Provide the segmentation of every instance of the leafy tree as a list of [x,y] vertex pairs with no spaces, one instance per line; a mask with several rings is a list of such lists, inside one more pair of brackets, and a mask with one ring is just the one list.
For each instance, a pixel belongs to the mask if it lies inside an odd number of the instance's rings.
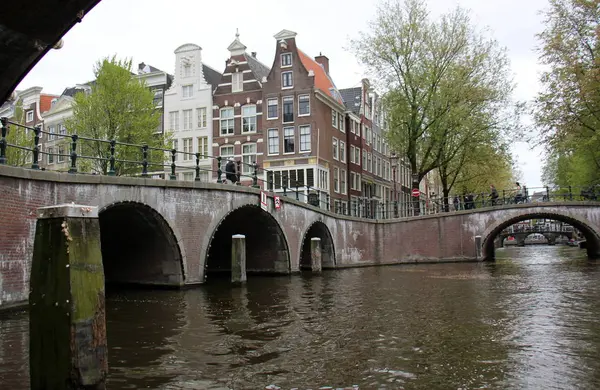
[[[156,132],[160,119],[159,113],[154,109],[152,92],[140,80],[136,79],[131,71],[132,67],[131,60],[118,60],[113,57],[99,60],[95,67],[96,80],[91,86],[91,94],[79,93],[74,97],[73,116],[66,124],[67,130],[74,134],[100,140],[112,140],[128,144],[146,144],[150,147],[164,148],[168,140]],[[80,145],[82,156],[96,157],[101,159],[80,159],[80,169],[105,174],[109,171],[110,146],[107,142],[81,140]],[[117,145],[115,151],[117,175],[134,174],[139,173],[141,169],[142,152],[140,147]],[[163,165],[164,153],[152,150],[149,154],[149,163]],[[158,169],[155,165],[154,169],[162,170],[162,166]]]
[[[18,166],[29,166],[31,163],[32,151],[21,149],[13,146],[18,146],[29,149],[33,149],[33,132],[22,127],[14,125],[8,125],[9,128],[7,133],[6,140],[9,145],[6,150],[6,156],[8,164]],[[22,104],[22,100],[18,99],[15,104],[14,115],[9,119],[13,122],[25,126],[25,115]]]
[[[467,13],[459,8],[435,21],[430,20],[424,0],[390,0],[381,4],[371,30],[352,42],[358,58],[369,70],[385,91],[384,102],[389,115],[389,129],[387,136],[390,147],[405,156],[415,177],[411,186],[417,189],[423,177],[433,170],[442,167],[449,171],[459,169],[461,165],[456,163],[456,159],[464,158],[465,152],[482,133],[491,129],[498,119],[494,111],[505,102],[513,87],[507,76],[509,68],[505,51],[499,47],[496,41],[484,38],[471,24]],[[479,127],[471,119],[480,115],[487,115],[491,121]],[[447,183],[445,191],[447,195],[452,186]]]

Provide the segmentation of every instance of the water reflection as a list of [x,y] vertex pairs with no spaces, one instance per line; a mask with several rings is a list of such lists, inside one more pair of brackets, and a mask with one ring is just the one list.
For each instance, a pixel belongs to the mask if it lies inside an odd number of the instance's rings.
[[[337,387],[357,385],[366,389],[529,388],[594,388],[600,385],[600,363],[597,358],[600,340],[599,266],[586,260],[585,253],[574,247],[537,247],[499,249],[496,263],[418,265],[329,271],[320,276],[267,277],[251,278],[245,286],[232,288],[225,281],[183,291],[122,291],[108,295],[107,309],[110,375],[110,389],[154,388],[161,389],[259,389],[273,383],[284,388],[315,388],[326,385]],[[27,389],[27,314],[12,314],[0,318],[0,388]]]

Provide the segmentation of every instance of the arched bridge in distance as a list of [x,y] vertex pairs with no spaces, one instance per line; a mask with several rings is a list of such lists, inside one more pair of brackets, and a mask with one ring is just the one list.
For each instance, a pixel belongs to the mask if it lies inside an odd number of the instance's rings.
[[[271,197],[268,212],[260,208],[260,191],[255,188],[208,183],[48,172],[0,165],[0,219],[2,226],[0,237],[0,305],[21,302],[27,299],[29,274],[36,220],[35,212],[39,207],[72,202],[99,207],[102,252],[107,282],[178,286],[200,284],[215,275],[229,272],[232,234],[245,234],[247,242],[247,269],[250,278],[253,273],[289,274],[300,271],[310,261],[310,238],[318,237],[322,240],[324,268],[338,268],[358,266],[426,262],[489,260],[494,259],[494,240],[509,226],[517,222],[537,218],[544,218],[565,222],[579,230],[588,240],[587,251],[591,258],[600,257],[600,203],[582,202],[558,202],[512,205],[393,220],[369,220],[335,214],[289,198],[283,198],[281,209],[275,211]],[[481,248],[476,247],[476,236],[481,236]]]

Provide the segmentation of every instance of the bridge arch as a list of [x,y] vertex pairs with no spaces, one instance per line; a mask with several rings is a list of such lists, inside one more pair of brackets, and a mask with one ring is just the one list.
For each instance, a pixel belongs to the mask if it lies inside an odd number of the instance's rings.
[[326,224],[319,220],[312,223],[307,229],[304,235],[301,243],[299,265],[299,269],[310,269],[311,261],[311,255],[310,250],[311,242],[311,238],[321,238],[322,257],[321,260],[323,268],[335,268],[335,249],[332,236],[329,229]]
[[229,275],[231,271],[231,248],[232,236],[236,234],[246,235],[246,269],[248,274],[288,274],[290,270],[290,253],[288,241],[282,228],[279,223],[270,213],[266,212],[256,205],[243,205],[228,212],[219,222],[214,229],[210,238],[204,264],[205,280],[209,274],[224,274]]
[[162,215],[153,208],[143,203],[127,201],[123,201],[110,204],[100,209],[99,214],[101,245],[106,283],[176,286],[182,286],[185,281],[185,272],[184,257],[178,242],[177,235]]
[[500,236],[502,231],[513,224],[523,221],[533,219],[551,219],[569,224],[580,231],[584,236],[587,242],[587,253],[589,258],[600,258],[600,232],[589,222],[574,216],[562,214],[554,212],[532,212],[523,214],[499,221],[487,228],[482,238],[482,254],[484,260],[494,260],[495,256],[495,247],[494,242],[496,238]]

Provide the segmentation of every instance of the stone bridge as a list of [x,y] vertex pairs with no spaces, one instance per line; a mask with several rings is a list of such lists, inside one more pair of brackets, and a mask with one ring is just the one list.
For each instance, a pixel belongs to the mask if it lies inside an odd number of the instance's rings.
[[551,230],[545,231],[535,231],[531,230],[533,231],[513,232],[515,233],[503,231],[497,236],[495,240],[495,248],[504,247],[504,240],[511,236],[515,238],[518,246],[525,246],[527,238],[532,235],[536,234],[540,234],[544,236],[547,241],[548,245],[554,245],[557,239],[563,236],[568,239],[573,238],[575,232],[571,231],[555,231]]
[[[600,203],[547,203],[504,206],[500,208],[471,210],[405,219],[374,221],[339,215],[284,197],[281,209],[275,211],[270,197],[268,213],[260,208],[260,191],[254,188],[218,184],[47,172],[0,165],[0,308],[23,303],[27,298],[37,207],[71,202],[99,207],[102,252],[107,282],[177,286],[201,284],[229,271],[231,235],[245,233],[247,240],[247,267],[250,278],[253,272],[284,274],[299,272],[310,260],[310,238],[319,237],[322,241],[323,268],[335,268],[390,264],[425,262],[489,260],[494,259],[494,239],[507,227],[519,221],[535,218],[546,218],[565,222],[580,230],[588,240],[588,255],[596,258],[600,253]],[[476,236],[482,236],[482,248],[476,248]]]

